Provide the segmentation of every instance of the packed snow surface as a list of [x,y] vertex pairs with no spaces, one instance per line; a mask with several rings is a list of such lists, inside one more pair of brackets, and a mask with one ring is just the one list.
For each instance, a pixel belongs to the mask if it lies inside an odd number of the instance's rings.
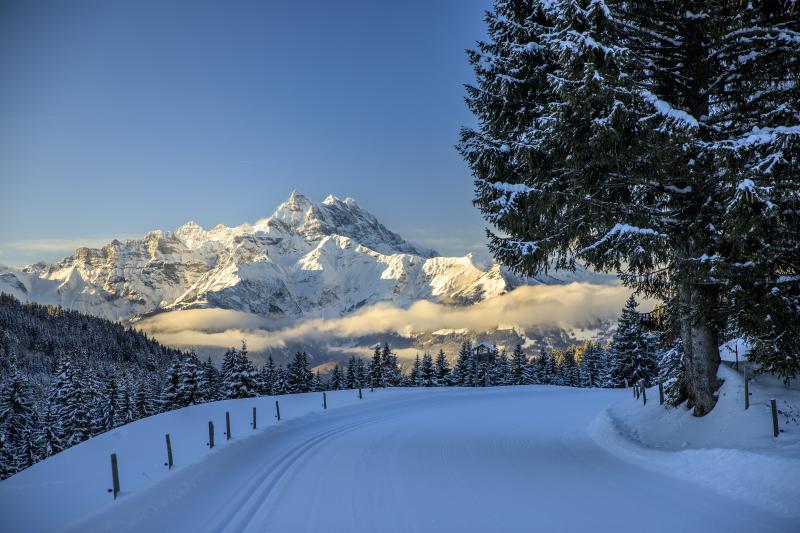
[[[648,459],[619,457],[594,441],[606,430],[592,423],[610,403],[640,409],[627,390],[575,389],[545,386],[466,389],[453,388],[366,390],[362,401],[353,390],[328,393],[329,410],[322,411],[321,392],[280,397],[282,421],[274,420],[274,398],[232,400],[196,406],[144,419],[101,435],[48,459],[0,483],[0,513],[3,531],[209,531],[339,532],[510,531],[784,532],[797,531],[798,517],[763,506],[759,501],[728,495],[646,464]],[[122,492],[115,502],[106,490],[111,487],[109,453],[118,454]],[[163,435],[171,433],[176,468],[167,470]],[[715,462],[738,461],[742,456],[704,449]],[[207,448],[207,420],[215,422],[217,447]],[[223,437],[225,410],[231,412],[232,440]],[[253,405],[258,408],[258,430],[249,427]],[[691,463],[702,476],[703,463]]]

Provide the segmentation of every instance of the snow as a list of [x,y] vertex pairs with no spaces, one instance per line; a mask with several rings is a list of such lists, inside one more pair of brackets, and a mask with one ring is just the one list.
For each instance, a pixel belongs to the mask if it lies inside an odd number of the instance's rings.
[[[329,411],[321,411],[321,393],[280,396],[282,421],[272,418],[274,399],[269,397],[204,404],[144,419],[94,438],[0,482],[0,514],[8,531],[372,531],[629,531],[642,528],[649,532],[738,531],[785,532],[797,525],[798,510],[767,504],[757,491],[783,489],[782,503],[797,494],[794,450],[771,442],[759,451],[703,448],[702,437],[710,440],[719,424],[703,434],[676,410],[667,411],[654,401],[644,408],[630,398],[630,390],[573,389],[550,386],[365,390],[361,401],[354,391],[328,392]],[[663,451],[648,449],[625,437],[607,421],[621,417],[641,425],[643,412],[670,422],[687,437],[673,436],[671,446],[681,437],[691,441],[693,449],[674,452],[674,459],[662,460]],[[761,392],[737,429],[750,434],[763,434]],[[105,491],[110,485],[109,453],[118,453],[122,492],[116,501]],[[736,491],[708,490],[707,466]],[[165,468],[164,435],[169,430],[175,453],[175,469]],[[205,446],[209,418],[217,426],[217,446],[211,451]],[[225,409],[232,413],[232,441],[223,438]],[[259,408],[259,429],[253,431],[248,425],[252,406]],[[723,396],[719,420],[732,420]],[[762,445],[762,437],[754,437],[743,446]],[[796,442],[794,429],[782,440]],[[659,442],[647,434],[645,446]],[[665,462],[682,467],[666,470]],[[629,448],[618,458],[621,444]]]
[[[631,397],[615,404],[603,412],[592,425],[590,431],[595,441],[608,451],[633,464],[654,472],[664,473],[709,489],[721,495],[795,520],[792,530],[796,531],[800,513],[797,503],[800,499],[800,423],[800,390],[785,388],[771,377],[759,376],[751,379],[751,397],[749,410],[744,409],[744,382],[741,374],[724,364],[719,369],[718,376],[725,380],[718,392],[719,398],[716,407],[704,418],[694,417],[685,406],[667,409],[659,404],[657,386],[647,390],[648,402],[646,406]],[[769,401],[772,397],[777,399],[783,431],[777,439],[773,437]]]
[[747,361],[747,356],[750,350],[750,346],[747,342],[740,338],[736,338],[727,342],[720,346],[720,356],[722,361],[733,362],[737,361],[737,353],[739,362]]
[[595,249],[611,239],[633,234],[636,235],[645,235],[663,238],[666,238],[666,235],[649,228],[641,228],[627,224],[620,223],[616,223],[603,237],[591,245],[580,250],[580,254],[585,253]]
[[699,126],[697,119],[685,111],[673,107],[668,103],[660,99],[650,91],[644,90],[641,94],[647,102],[654,106],[658,113],[662,115],[682,123],[688,127],[695,128]]

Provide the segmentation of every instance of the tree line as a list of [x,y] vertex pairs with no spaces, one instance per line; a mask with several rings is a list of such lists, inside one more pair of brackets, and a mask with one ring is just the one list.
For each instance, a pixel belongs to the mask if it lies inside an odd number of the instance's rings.
[[388,344],[376,345],[372,358],[351,357],[345,366],[336,365],[325,375],[310,369],[308,353],[298,351],[285,366],[276,364],[271,356],[259,370],[253,363],[245,345],[227,350],[218,369],[208,357],[204,362],[193,352],[170,351],[170,363],[150,370],[123,364],[100,363],[86,354],[61,357],[51,380],[39,398],[32,374],[14,357],[4,359],[9,365],[0,389],[0,478],[5,478],[53,454],[117,427],[158,413],[216,400],[358,388],[524,385],[547,384],[577,387],[623,387],[643,379],[649,386],[657,379],[673,383],[681,354],[659,349],[657,336],[645,329],[632,297],[623,310],[616,332],[608,346],[587,342],[564,349],[541,350],[536,356],[530,358],[518,344],[509,355],[502,351],[485,360],[479,359],[470,343],[465,341],[452,363],[444,351],[418,356],[406,373]]

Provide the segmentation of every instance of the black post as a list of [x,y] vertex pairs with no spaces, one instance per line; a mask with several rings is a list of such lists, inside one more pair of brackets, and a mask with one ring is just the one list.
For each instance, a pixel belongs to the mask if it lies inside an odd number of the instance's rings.
[[664,396],[663,383],[659,381],[658,386],[660,405],[664,405]]
[[112,480],[112,489],[108,491],[113,493],[114,498],[115,500],[120,491],[120,483],[119,479],[117,457],[116,453],[112,453],[111,456]]
[[281,418],[279,404],[278,400],[276,400],[275,403],[276,411],[276,415],[277,421],[280,421]]
[[772,398],[771,403],[772,419],[773,429],[773,433],[774,437],[778,437],[779,435],[778,413],[777,410],[776,400]]
[[363,398],[361,386],[359,384],[358,391],[358,395],[359,399],[361,399]]
[[213,449],[214,445],[214,429],[213,422],[209,420],[208,425],[209,436],[209,440],[208,444],[211,449]]
[[641,386],[641,392],[643,401],[643,405],[646,405],[647,400],[646,396],[646,392],[645,383],[642,379]]
[[738,341],[737,344],[735,346],[735,363],[736,369],[738,372],[739,368],[738,347]]
[[230,423],[230,417],[229,412],[226,411],[226,432],[227,440],[230,440],[231,436]]
[[166,466],[168,466],[168,469],[171,469],[173,465],[173,457],[171,445],[170,435],[166,433],[165,437],[167,450],[167,456],[168,462],[167,460]]
[[747,373],[747,366],[745,363],[744,368],[744,384],[745,410],[749,409],[749,383]]
[[252,426],[254,430],[257,429],[257,416],[256,407],[254,406],[252,410]]
[[323,407],[326,411],[327,407],[327,401],[326,392],[323,392]]

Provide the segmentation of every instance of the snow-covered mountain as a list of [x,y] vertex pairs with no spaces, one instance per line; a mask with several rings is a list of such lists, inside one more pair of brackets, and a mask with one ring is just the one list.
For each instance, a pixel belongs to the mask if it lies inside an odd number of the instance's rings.
[[271,215],[254,223],[235,227],[217,226],[208,231],[191,221],[172,232],[152,231],[139,240],[113,241],[99,249],[79,248],[74,254],[54,264],[37,263],[19,270],[0,268],[0,290],[26,300],[56,304],[114,320],[125,320],[160,311],[204,307],[237,310],[267,316],[294,318],[339,317],[371,304],[387,301],[401,307],[422,299],[465,305],[507,292],[521,284],[556,283],[596,278],[590,271],[558,273],[533,279],[521,279],[497,265],[484,269],[474,263],[471,256],[442,258],[436,252],[412,244],[392,232],[350,198],[342,200],[330,195],[320,204],[295,191]]

